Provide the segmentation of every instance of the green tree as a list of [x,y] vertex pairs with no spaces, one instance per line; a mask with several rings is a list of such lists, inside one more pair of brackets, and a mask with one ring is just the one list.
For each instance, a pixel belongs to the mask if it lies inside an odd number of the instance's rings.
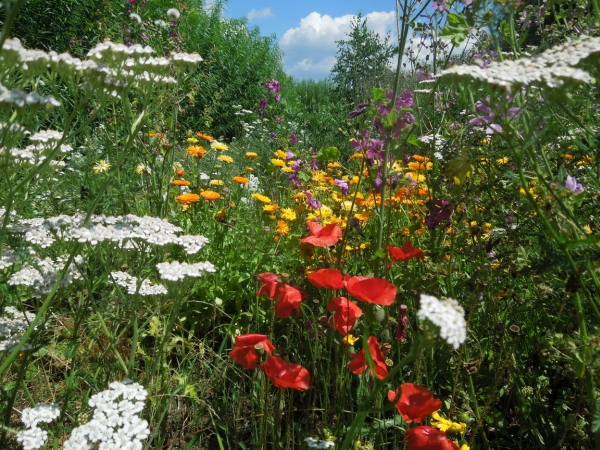
[[390,44],[390,37],[389,33],[382,39],[378,33],[368,29],[367,20],[359,13],[351,23],[351,30],[346,40],[336,41],[337,45],[336,63],[331,71],[332,78],[338,90],[348,102],[353,103],[362,101],[369,97],[369,93],[374,85],[387,85],[393,75],[389,65],[389,60],[396,52],[396,47]]

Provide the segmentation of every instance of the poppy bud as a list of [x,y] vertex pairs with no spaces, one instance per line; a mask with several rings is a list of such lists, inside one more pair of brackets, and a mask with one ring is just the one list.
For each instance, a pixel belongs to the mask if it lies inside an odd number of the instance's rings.
[[384,356],[388,356],[391,351],[392,347],[390,343],[384,343],[382,346],[382,352]]
[[265,353],[264,347],[262,343],[259,343],[255,345],[254,348],[259,356],[259,357],[264,355]]
[[385,329],[381,331],[380,336],[380,341],[387,344],[387,343],[391,342],[391,335],[389,330],[387,329]]
[[379,323],[383,322],[385,319],[386,314],[384,309],[378,306],[374,306],[374,312],[373,310],[374,315],[374,319]]

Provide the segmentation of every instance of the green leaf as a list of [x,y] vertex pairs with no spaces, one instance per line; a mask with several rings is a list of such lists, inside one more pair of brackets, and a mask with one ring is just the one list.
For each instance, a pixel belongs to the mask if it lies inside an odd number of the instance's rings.
[[419,141],[417,136],[414,134],[412,134],[408,136],[407,141],[410,144],[419,147],[421,146],[421,142]]
[[464,181],[468,177],[472,176],[473,170],[473,166],[468,158],[463,155],[459,155],[451,161],[449,163],[445,170],[446,176],[452,178],[457,185],[461,185]]
[[309,173],[300,171],[302,172],[300,172],[298,173],[298,177],[302,180],[306,182],[310,181],[312,177]]
[[599,432],[600,430],[600,401],[596,401],[596,406],[592,420],[591,427],[591,432],[595,434]]
[[392,110],[388,115],[386,118],[385,122],[385,126],[386,128],[390,128],[394,126],[396,122],[396,114],[395,109],[392,109]]
[[506,38],[510,38],[511,33],[509,24],[506,20],[502,20],[502,21],[499,26],[499,30]]
[[321,149],[316,157],[319,161],[324,162],[335,161],[339,159],[341,155],[341,152],[336,148],[338,147],[326,147]]
[[384,100],[386,97],[386,92],[382,89],[378,87],[374,87],[372,90],[373,96],[373,98],[375,101],[380,100]]
[[470,30],[469,26],[464,15],[460,14],[448,14],[447,21],[443,29],[441,30],[440,35],[443,38],[450,39],[452,43],[456,46],[460,45],[467,37]]

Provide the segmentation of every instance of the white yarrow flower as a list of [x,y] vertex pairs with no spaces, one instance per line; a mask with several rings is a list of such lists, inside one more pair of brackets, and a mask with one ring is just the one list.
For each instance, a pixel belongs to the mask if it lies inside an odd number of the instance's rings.
[[430,295],[424,294],[420,294],[420,308],[418,312],[418,316],[419,320],[428,320],[439,328],[440,332],[440,337],[456,349],[466,340],[467,329],[464,310],[456,300],[450,298],[442,300]]

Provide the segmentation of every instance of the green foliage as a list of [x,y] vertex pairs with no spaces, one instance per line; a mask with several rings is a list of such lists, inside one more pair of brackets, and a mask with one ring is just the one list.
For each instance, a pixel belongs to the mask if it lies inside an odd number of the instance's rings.
[[373,85],[390,85],[391,71],[388,60],[398,51],[390,42],[389,34],[382,39],[377,33],[368,29],[367,24],[367,19],[358,14],[356,18],[351,22],[351,30],[347,35],[347,39],[336,42],[337,46],[336,62],[331,71],[332,79],[345,102],[349,104],[355,104],[368,99]]

